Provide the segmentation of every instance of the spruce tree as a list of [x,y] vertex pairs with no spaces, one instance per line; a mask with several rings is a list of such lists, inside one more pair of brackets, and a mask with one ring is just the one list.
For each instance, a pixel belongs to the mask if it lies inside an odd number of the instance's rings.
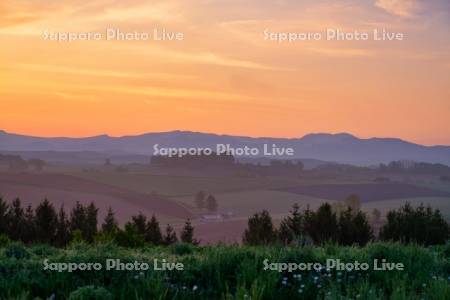
[[268,245],[274,242],[276,237],[276,232],[274,228],[270,214],[267,210],[263,210],[261,213],[257,213],[248,219],[248,227],[245,231],[243,237],[243,243],[247,245]]
[[85,207],[77,201],[71,212],[70,221],[70,231],[72,234],[75,230],[79,230],[82,234],[84,237],[85,233],[86,215]]
[[132,217],[131,225],[133,225],[136,229],[138,233],[144,236],[145,236],[147,227],[147,219],[145,215],[141,212],[139,214]]
[[9,235],[8,228],[9,230],[9,217],[8,213],[9,209],[9,205],[5,202],[1,196],[0,199],[0,235]]
[[366,214],[361,211],[358,211],[353,217],[352,221],[353,225],[353,243],[360,245],[358,246],[363,246],[365,245],[374,238],[373,231],[370,225],[367,217]]
[[25,228],[24,232],[23,241],[26,243],[31,243],[35,241],[36,236],[36,232],[35,217],[33,209],[31,205],[28,205],[26,210],[25,211],[25,217],[24,215],[25,223]]
[[36,235],[36,240],[42,243],[51,244],[55,241],[57,220],[57,214],[52,204],[46,199],[40,203],[37,207],[35,213]]
[[173,228],[169,223],[166,228],[166,232],[164,237],[163,242],[166,245],[170,245],[176,243],[178,240],[176,233]]
[[313,227],[313,231],[310,234],[316,244],[322,244],[328,241],[336,241],[338,238],[338,223],[336,214],[332,210],[331,206],[327,203],[320,206],[315,214],[314,222],[311,227]]
[[146,242],[150,242],[154,245],[158,245],[162,244],[162,239],[163,241],[161,230],[159,224],[159,223],[154,215],[153,214],[150,220],[147,224],[147,227],[145,237]]
[[194,244],[192,245],[197,245],[200,243],[195,239],[194,238],[194,228],[192,225],[190,220],[188,219],[185,224],[181,233],[180,238],[183,243]]
[[87,242],[92,243],[97,233],[98,217],[98,209],[92,201],[86,209],[86,222],[85,227],[84,238]]
[[70,239],[70,224],[63,206],[61,206],[57,218],[57,224],[55,241],[55,245],[60,247],[64,247],[65,246],[69,243]]
[[118,230],[118,223],[116,219],[115,220],[115,215],[111,207],[109,207],[108,210],[107,214],[104,219],[104,221],[102,225],[102,233],[109,235],[114,235]]
[[302,215],[299,208],[298,204],[294,204],[292,209],[290,215],[281,222],[280,227],[278,232],[278,236],[281,242],[286,245],[291,243],[294,239],[299,238],[302,234],[303,229],[302,222]]
[[8,214],[8,229],[7,229],[9,237],[14,240],[18,240],[22,241],[24,237],[25,231],[25,214],[23,208],[22,208],[20,199],[16,198],[9,207]]

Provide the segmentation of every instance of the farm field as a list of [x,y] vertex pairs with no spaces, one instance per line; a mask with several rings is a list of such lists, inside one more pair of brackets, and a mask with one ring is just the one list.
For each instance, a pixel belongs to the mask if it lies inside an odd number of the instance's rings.
[[162,195],[171,196],[180,196],[193,195],[199,191],[203,190],[210,193],[260,189],[263,188],[278,188],[290,186],[294,184],[298,184],[298,180],[290,179],[243,177],[229,177],[186,176],[162,175],[156,175],[149,173],[129,173],[107,172],[67,172],[71,175],[103,183],[122,187],[131,190],[146,193],[151,193],[155,192]]
[[85,205],[93,200],[99,209],[99,214],[100,220],[106,213],[110,206],[116,212],[119,222],[122,223],[130,219],[130,217],[140,211],[149,215],[154,214],[158,215],[162,220],[169,222],[175,220],[180,221],[192,217],[191,211],[167,198],[132,191],[118,187],[67,175],[57,174],[22,174],[0,173],[0,194],[6,199],[11,200],[19,197],[25,205],[31,204],[33,206],[45,198],[49,199],[57,209],[62,205],[67,209],[71,209],[77,201]]
[[354,194],[358,195],[362,202],[366,202],[415,197],[450,197],[450,192],[443,191],[409,184],[399,183],[385,183],[359,184],[325,184],[291,187],[293,188],[279,189],[282,191],[306,195],[331,200],[345,200],[349,195]]
[[[255,209],[260,210],[266,209],[272,214],[287,214],[294,204],[297,203],[302,208],[306,208],[308,205],[312,208],[316,208],[326,200],[303,195],[278,191],[259,189],[256,190],[226,193],[218,193],[214,194],[219,204],[220,211],[227,212],[231,212],[236,217],[246,217],[256,212]],[[195,196],[186,196],[184,197],[176,197],[175,199],[190,206],[195,207]]]
[[[351,194],[358,194],[362,202],[362,209],[370,214],[374,208],[380,209],[383,217],[388,210],[396,209],[408,201],[415,205],[422,203],[440,209],[446,218],[450,220],[450,197],[445,185],[428,183],[423,186],[400,183],[375,184],[364,181],[359,182],[327,181],[267,177],[223,177],[156,175],[149,172],[124,172],[106,171],[84,172],[76,168],[66,167],[60,170],[63,174],[54,169],[49,172],[19,174],[0,172],[0,195],[10,201],[19,196],[25,205],[37,203],[46,197],[58,208],[63,205],[70,210],[77,201],[86,204],[94,201],[99,209],[99,220],[103,219],[109,207],[113,208],[121,225],[140,211],[148,216],[155,214],[163,225],[170,223],[179,231],[187,217],[193,220],[203,244],[215,243],[221,240],[229,242],[240,242],[248,217],[264,209],[268,210],[276,223],[288,214],[293,204],[297,203],[303,209],[309,206],[314,210],[322,203],[343,200]],[[203,215],[212,214],[204,209],[197,209],[195,203],[195,194],[201,190],[213,195],[217,200],[219,206],[218,213],[230,214],[229,218],[205,223],[201,219]]]

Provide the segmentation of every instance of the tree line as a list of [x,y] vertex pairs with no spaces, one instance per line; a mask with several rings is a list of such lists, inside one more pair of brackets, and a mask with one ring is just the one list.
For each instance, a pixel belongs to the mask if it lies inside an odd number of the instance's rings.
[[82,241],[88,243],[92,243],[100,241],[110,241],[125,247],[138,247],[146,244],[161,245],[168,245],[180,242],[194,244],[200,243],[194,237],[194,228],[188,218],[180,234],[179,239],[172,225],[167,225],[163,233],[158,221],[154,215],[149,219],[142,212],[136,215],[121,228],[119,226],[113,210],[109,208],[107,214],[99,227],[98,224],[98,209],[92,201],[88,206],[77,202],[68,215],[63,205],[58,212],[52,204],[45,198],[34,210],[30,204],[25,209],[18,197],[10,205],[0,197],[0,235],[12,240],[19,241],[27,244],[38,243],[48,244],[58,247],[63,247],[72,241]]
[[[324,203],[315,211],[308,207],[302,211],[296,203],[289,215],[281,221],[280,225],[276,228],[268,211],[264,210],[251,216],[248,221],[248,227],[243,235],[243,243],[249,245],[268,245],[272,244],[295,245],[313,244],[320,245],[330,242],[346,246],[353,245],[364,246],[369,242],[375,240],[374,232],[368,220],[367,215],[360,210],[348,206],[337,211],[328,203]],[[378,239],[384,241],[391,241],[405,243],[415,243],[425,245],[445,244],[450,239],[450,227],[443,217],[440,211],[421,205],[415,208],[407,203],[398,209],[387,213],[387,222],[381,227]]]
[[196,193],[195,198],[195,204],[197,208],[202,209],[206,209],[210,212],[216,212],[218,209],[218,204],[216,198],[212,195],[211,194],[207,196],[205,192],[204,191],[200,191]]
[[[163,232],[157,219],[153,214],[150,219],[142,213],[135,215],[121,228],[118,224],[113,211],[110,207],[100,226],[98,226],[98,208],[92,203],[85,205],[77,202],[68,215],[62,205],[58,212],[46,198],[34,210],[31,205],[24,208],[17,197],[10,205],[0,197],[0,236],[28,244],[37,243],[49,244],[58,247],[64,247],[71,242],[113,242],[122,247],[140,247],[147,244],[156,245],[170,245],[179,242],[198,245],[199,241],[194,238],[194,228],[189,218],[185,223],[179,237],[172,226],[168,223]],[[243,245],[303,245],[307,244],[322,245],[329,242],[347,246],[352,245],[364,246],[369,242],[375,240],[375,235],[366,214],[360,210],[358,206],[335,207],[325,202],[316,210],[312,210],[308,207],[302,211],[296,203],[287,217],[282,220],[278,227],[275,226],[268,211],[264,210],[248,218],[248,225],[243,235]],[[450,227],[439,210],[423,206],[413,207],[407,203],[398,209],[388,212],[386,222],[379,231],[378,240],[406,243],[415,243],[426,245],[444,244],[450,239]],[[352,200],[345,203],[352,204]]]
[[5,164],[8,166],[8,170],[11,171],[25,171],[31,169],[39,172],[43,170],[45,165],[46,165],[46,162],[40,159],[31,159],[27,160],[23,159],[20,155],[14,155],[0,154],[0,164]]

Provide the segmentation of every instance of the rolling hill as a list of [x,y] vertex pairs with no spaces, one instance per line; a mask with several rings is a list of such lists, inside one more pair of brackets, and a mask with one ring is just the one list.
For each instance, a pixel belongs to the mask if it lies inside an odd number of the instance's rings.
[[53,151],[57,152],[78,151],[85,151],[114,154],[152,155],[153,145],[158,144],[162,147],[210,147],[214,149],[217,144],[229,144],[233,147],[255,147],[262,149],[263,144],[275,144],[280,147],[293,147],[295,156],[289,158],[304,158],[362,165],[374,164],[396,160],[409,160],[450,165],[450,146],[426,146],[413,143],[394,138],[377,138],[361,139],[347,133],[333,134],[309,134],[299,138],[274,138],[264,137],[258,138],[238,136],[222,135],[182,131],[151,133],[133,136],[112,137],[107,135],[103,135],[83,138],[72,138],[62,137],[48,138],[28,136],[8,133],[0,130],[0,151]]

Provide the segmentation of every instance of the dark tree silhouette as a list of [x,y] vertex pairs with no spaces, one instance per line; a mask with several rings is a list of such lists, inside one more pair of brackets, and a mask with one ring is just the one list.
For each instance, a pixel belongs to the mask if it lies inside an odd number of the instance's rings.
[[193,244],[194,245],[198,245],[199,243],[194,237],[194,228],[192,225],[190,220],[188,219],[185,224],[181,233],[180,238],[183,243]]
[[163,239],[159,223],[154,215],[153,214],[150,220],[147,224],[147,226],[145,236],[145,241],[148,242],[152,243],[154,245],[158,245],[162,244]]
[[1,196],[0,198],[0,235],[5,234],[3,235],[8,235],[9,233],[9,217],[8,213],[9,209],[9,205],[5,202]]
[[104,219],[104,221],[102,225],[102,233],[109,235],[114,235],[118,230],[118,223],[116,219],[115,220],[115,215],[111,207],[109,207],[108,210],[107,214]]
[[82,205],[77,201],[71,212],[70,221],[70,231],[73,232],[78,229],[83,235],[85,234],[86,214],[85,207]]
[[70,240],[71,235],[70,232],[70,224],[63,206],[61,206],[57,218],[56,233],[55,244],[60,247],[63,247],[67,245]]
[[147,228],[147,218],[141,211],[138,215],[132,216],[132,220],[129,223],[136,228],[137,232],[142,235],[145,236]]
[[115,241],[119,246],[126,247],[141,247],[145,244],[144,236],[138,232],[135,226],[131,223],[127,223],[125,226],[124,230],[119,230],[115,237]]
[[166,232],[164,236],[163,241],[164,245],[170,245],[176,243],[178,240],[176,233],[173,228],[169,223],[166,227]]
[[57,214],[52,204],[46,199],[40,203],[36,208],[35,214],[36,234],[36,240],[40,242],[49,244],[53,244],[55,240],[57,224]]
[[266,245],[270,244],[274,242],[276,238],[276,232],[274,228],[270,214],[267,210],[263,210],[261,213],[257,213],[248,219],[248,227],[245,231],[243,237],[243,243],[249,245]]
[[405,243],[415,242],[416,243],[426,245],[445,244],[449,238],[450,232],[449,225],[442,216],[439,210],[432,210],[431,206],[425,207],[423,205],[413,208],[408,202],[404,206],[397,210],[389,211],[387,215],[387,223],[380,229],[380,239],[385,240],[399,241]]
[[332,207],[327,203],[325,203],[320,206],[316,212],[307,209],[304,214],[304,230],[306,234],[310,236],[315,243],[320,245],[328,241],[337,241],[338,237],[338,223],[336,214],[332,211]]
[[20,199],[16,198],[9,207],[8,215],[7,219],[8,221],[8,234],[11,239],[16,240],[23,240],[26,225],[25,220],[25,214],[23,208],[22,208]]
[[92,243],[97,233],[98,217],[98,209],[92,201],[86,209],[85,208],[86,214],[86,221],[84,234],[83,238],[90,243]]
[[28,205],[25,211],[25,217],[24,215],[25,225],[23,239],[24,244],[25,243],[31,243],[35,241],[36,237],[36,231],[35,216],[34,211],[31,205]]
[[339,236],[338,240],[339,244],[344,245],[351,245],[356,244],[360,246],[363,246],[373,239],[373,233],[366,216],[363,212],[360,211],[354,212],[350,206],[345,211],[340,214],[339,219]]
[[281,242],[286,245],[291,243],[295,239],[297,239],[301,237],[303,233],[303,227],[302,223],[303,219],[298,204],[294,204],[292,209],[290,215],[281,222],[280,227],[278,232],[278,236]]

